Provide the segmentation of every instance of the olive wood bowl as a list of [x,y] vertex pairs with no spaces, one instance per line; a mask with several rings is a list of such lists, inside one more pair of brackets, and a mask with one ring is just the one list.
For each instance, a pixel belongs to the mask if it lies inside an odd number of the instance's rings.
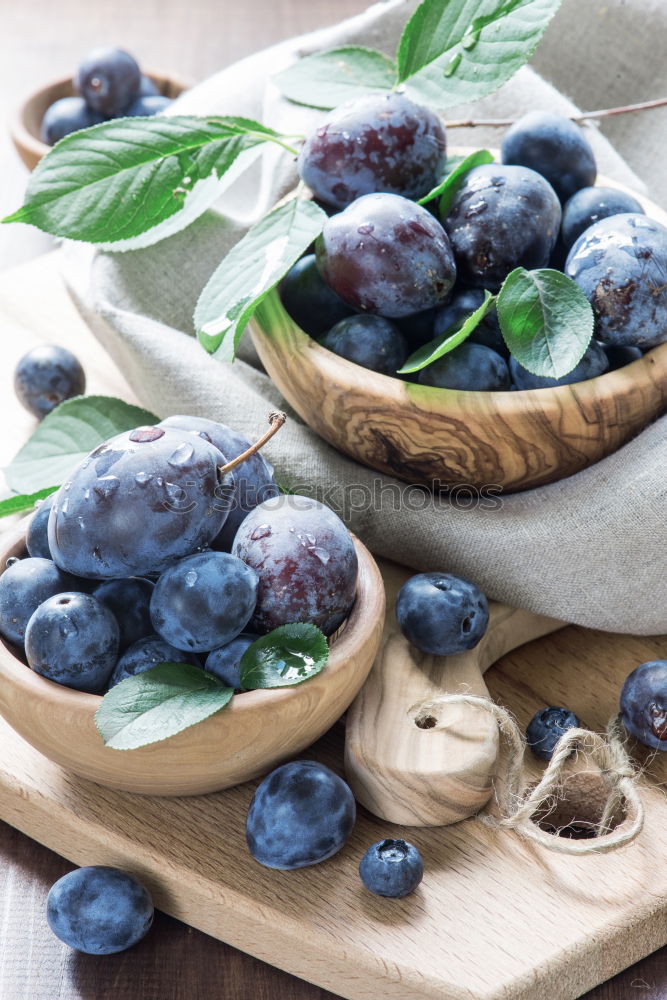
[[[25,165],[32,170],[51,147],[41,140],[41,125],[43,117],[48,107],[58,99],[75,95],[72,77],[68,77],[44,86],[26,98],[10,120],[10,133],[15,147]],[[174,75],[155,72],[144,73],[150,78],[164,96],[174,99],[190,87],[191,83]]]
[[[520,391],[486,392],[448,390],[415,384],[367,370],[323,348],[291,321],[275,289],[257,310],[250,325],[251,335],[262,364],[287,401],[313,430],[339,450],[370,467],[411,483],[444,488],[461,485],[476,487],[498,486],[505,492],[520,491],[559,480],[589,466],[614,451],[667,410],[667,342],[626,367],[574,385]],[[632,191],[650,216],[667,225],[667,213],[643,196]],[[622,185],[601,177],[598,184],[624,189]]]
[[[106,748],[93,720],[102,698],[57,684],[32,671],[13,648],[0,640],[0,714],[25,740],[51,760],[79,776],[108,787],[136,793],[164,796],[185,796],[219,791],[258,776],[308,747],[339,719],[354,699],[368,675],[378,649],[384,623],[385,595],[380,571],[367,549],[355,538],[359,565],[356,598],[351,614],[332,642],[329,662],[321,673],[298,686],[240,693],[222,711],[168,739],[132,751]],[[13,556],[25,556],[26,518],[13,531],[4,535],[0,549],[0,566]]]

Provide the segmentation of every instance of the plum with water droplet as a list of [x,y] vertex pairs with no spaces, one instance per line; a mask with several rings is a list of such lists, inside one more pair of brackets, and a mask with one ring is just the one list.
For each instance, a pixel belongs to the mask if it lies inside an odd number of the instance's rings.
[[52,560],[40,557],[32,557],[16,561],[8,565],[0,577],[0,635],[15,645],[23,646],[27,623],[35,610],[48,598],[66,591],[71,591],[77,588],[76,578],[61,570]]
[[352,536],[338,516],[322,503],[308,497],[289,495],[266,501],[249,514],[240,527],[233,544],[232,552],[255,570],[259,578],[256,608],[248,630],[262,635],[281,625],[289,623],[313,623],[328,635],[337,629],[349,614],[355,598],[358,563]]

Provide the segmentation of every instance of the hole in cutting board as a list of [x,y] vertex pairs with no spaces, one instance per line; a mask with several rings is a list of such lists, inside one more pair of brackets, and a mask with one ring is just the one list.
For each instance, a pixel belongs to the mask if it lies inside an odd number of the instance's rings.
[[[609,785],[598,771],[579,770],[565,775],[559,789],[557,796],[532,816],[533,822],[546,832],[555,835],[572,839],[588,839],[596,836],[596,829],[601,819],[609,793]],[[611,818],[607,832],[610,832],[623,822],[626,816],[624,802],[620,801]]]

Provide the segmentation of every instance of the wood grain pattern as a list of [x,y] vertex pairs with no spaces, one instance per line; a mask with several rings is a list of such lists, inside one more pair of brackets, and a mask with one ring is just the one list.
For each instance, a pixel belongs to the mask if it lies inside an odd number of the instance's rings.
[[438,718],[446,720],[446,729],[433,730],[414,708],[418,704],[443,694],[464,693],[479,697],[489,697],[483,676],[487,669],[508,651],[564,626],[562,622],[492,602],[488,630],[476,648],[456,656],[439,657],[422,654],[403,637],[397,625],[394,610],[397,591],[411,575],[410,571],[385,564],[383,574],[388,598],[382,648],[365,683],[348,712],[346,723],[345,770],[356,799],[375,815],[390,822],[414,826],[440,826],[458,822],[483,809],[491,795],[498,754],[498,731],[496,721],[487,713],[467,705],[449,705]]
[[[667,343],[659,346],[631,365],[576,385],[514,392],[465,392],[418,385],[366,370],[321,347],[294,324],[281,305],[277,291],[272,293],[256,313],[250,326],[253,342],[265,367],[289,403],[312,428],[332,445],[368,466],[411,483],[440,486],[470,485],[479,488],[499,485],[506,493],[526,489],[567,477],[614,451],[667,409]],[[636,193],[649,215],[666,224],[667,212]],[[623,187],[601,176],[599,184]]]

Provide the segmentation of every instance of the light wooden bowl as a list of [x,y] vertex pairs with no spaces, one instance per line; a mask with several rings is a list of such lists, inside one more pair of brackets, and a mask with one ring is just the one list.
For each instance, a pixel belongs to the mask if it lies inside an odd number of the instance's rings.
[[[52,148],[41,140],[41,125],[44,114],[49,106],[60,98],[73,96],[75,92],[72,78],[65,78],[45,86],[34,92],[24,101],[10,120],[10,133],[16,149],[27,168],[32,171],[39,161]],[[190,82],[173,75],[155,72],[144,74],[150,78],[164,96],[175,98],[191,86]]]
[[[367,549],[355,538],[359,567],[356,600],[350,616],[332,644],[329,662],[322,673],[298,686],[280,689],[251,691],[235,696],[223,711],[168,739],[136,750],[119,751],[105,747],[93,719],[102,697],[80,692],[54,683],[33,672],[5,642],[0,642],[0,714],[24,739],[51,760],[78,775],[108,787],[149,795],[182,796],[213,792],[252,779],[308,747],[337,721],[354,699],[370,671],[382,635],[385,607],[384,585],[377,566]],[[25,519],[14,531],[5,536],[0,547],[0,566],[11,556],[25,556]]]
[[[447,487],[467,485],[477,488],[500,486],[504,492],[515,492],[559,480],[589,466],[618,448],[667,410],[667,342],[635,362],[619,370],[571,386],[507,392],[465,392],[418,385],[369,371],[323,348],[296,325],[284,310],[277,291],[272,291],[256,312],[250,326],[252,338],[262,363],[284,397],[309,426],[333,446],[370,467],[411,483]],[[633,191],[649,215],[667,225],[667,212]],[[623,187],[601,176],[599,185]]]

